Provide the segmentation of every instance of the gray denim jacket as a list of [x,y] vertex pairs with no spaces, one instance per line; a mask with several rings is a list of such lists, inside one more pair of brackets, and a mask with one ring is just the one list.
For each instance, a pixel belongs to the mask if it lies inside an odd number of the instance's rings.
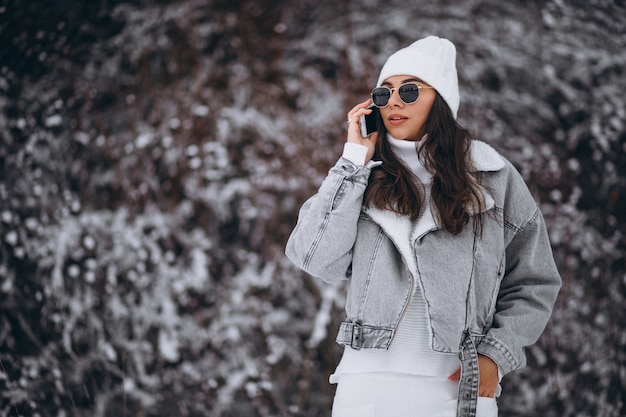
[[459,354],[462,368],[457,416],[474,417],[478,392],[478,352],[496,361],[503,375],[525,365],[524,347],[535,343],[547,324],[561,284],[542,215],[522,178],[512,165],[484,142],[473,141],[471,154],[474,169],[481,172],[488,212],[484,214],[482,236],[475,234],[472,219],[456,237],[442,228],[436,222],[436,208],[431,207],[416,226],[408,218],[389,211],[363,207],[362,202],[372,166],[359,166],[342,157],[332,169],[316,194],[305,202],[300,211],[298,222],[287,243],[286,254],[301,269],[329,283],[349,280],[346,307],[346,319],[341,325],[336,339],[339,344],[357,349],[387,349],[392,342],[395,330],[407,307],[415,285],[420,285],[427,303],[433,351]]

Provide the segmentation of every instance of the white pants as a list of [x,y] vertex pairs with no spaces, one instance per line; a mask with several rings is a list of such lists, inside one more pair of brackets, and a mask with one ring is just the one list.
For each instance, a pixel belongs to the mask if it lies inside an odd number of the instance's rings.
[[[332,417],[456,417],[458,381],[450,381],[446,378],[401,374],[366,373],[364,374],[342,374],[339,380],[333,404]],[[498,410],[495,398],[478,397],[476,417],[497,417]]]

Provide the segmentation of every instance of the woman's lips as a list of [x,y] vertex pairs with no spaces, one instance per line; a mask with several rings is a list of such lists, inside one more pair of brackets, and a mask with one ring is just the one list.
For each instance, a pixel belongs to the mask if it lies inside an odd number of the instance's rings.
[[398,125],[402,124],[408,120],[408,117],[398,114],[393,114],[389,116],[388,117],[388,122],[392,125]]

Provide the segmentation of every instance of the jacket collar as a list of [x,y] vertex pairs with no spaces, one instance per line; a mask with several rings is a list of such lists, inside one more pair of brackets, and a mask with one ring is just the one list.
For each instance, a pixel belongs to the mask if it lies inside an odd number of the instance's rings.
[[[435,215],[436,209],[429,201],[424,212],[418,221],[414,223],[406,216],[398,214],[389,210],[384,210],[373,207],[363,209],[368,216],[381,227],[394,243],[404,258],[406,264],[410,270],[416,272],[417,268],[412,250],[415,241],[420,239],[429,232],[439,229],[440,225]],[[473,172],[482,172],[499,171],[505,167],[504,159],[489,145],[482,141],[472,140],[470,148]],[[483,196],[485,200],[485,209],[490,210],[495,205],[494,198],[483,188]]]
[[479,172],[498,171],[505,167],[505,162],[501,155],[492,147],[488,144],[484,142],[472,139],[470,147],[470,153],[474,172]]

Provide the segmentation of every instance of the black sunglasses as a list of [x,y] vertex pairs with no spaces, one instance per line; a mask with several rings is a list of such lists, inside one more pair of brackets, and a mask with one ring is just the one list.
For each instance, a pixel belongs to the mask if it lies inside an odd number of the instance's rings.
[[392,94],[394,90],[398,90],[399,98],[406,104],[414,103],[419,97],[421,87],[422,88],[432,88],[434,87],[419,85],[416,83],[409,83],[403,84],[396,88],[382,87],[374,88],[371,94],[372,101],[375,106],[379,108],[383,108],[387,106]]

